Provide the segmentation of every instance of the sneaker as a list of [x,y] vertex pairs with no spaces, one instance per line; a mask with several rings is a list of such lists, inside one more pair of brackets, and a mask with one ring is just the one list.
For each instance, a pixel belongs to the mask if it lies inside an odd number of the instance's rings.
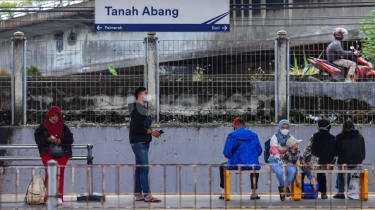
[[339,193],[335,195],[334,194],[333,198],[338,199],[345,199],[345,195],[341,193]]
[[63,205],[63,200],[60,198],[58,198],[57,201],[57,205]]
[[353,81],[349,78],[348,78],[344,80],[346,81],[345,82],[347,83],[351,83]]

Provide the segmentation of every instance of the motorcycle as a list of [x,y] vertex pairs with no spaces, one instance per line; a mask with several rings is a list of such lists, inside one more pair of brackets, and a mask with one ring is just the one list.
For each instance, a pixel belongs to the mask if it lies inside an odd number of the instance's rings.
[[[308,60],[309,64],[303,71],[302,76],[302,78],[311,67],[314,67],[320,70],[320,73],[324,72],[328,74],[332,77],[334,81],[343,82],[345,79],[347,72],[348,74],[348,69],[344,67],[333,64],[326,60],[321,59],[312,57],[310,57],[306,60]],[[371,69],[373,68],[373,64],[365,58],[361,56],[354,46],[349,47],[353,52],[357,51],[359,55],[355,56],[357,64],[356,73],[354,79],[354,81],[374,81],[375,79],[375,71]]]

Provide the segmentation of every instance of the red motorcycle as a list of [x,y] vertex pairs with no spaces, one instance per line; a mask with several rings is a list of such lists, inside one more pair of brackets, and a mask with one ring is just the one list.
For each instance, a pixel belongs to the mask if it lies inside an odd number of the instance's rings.
[[[333,79],[334,81],[343,82],[345,79],[348,69],[344,67],[336,65],[325,60],[312,57],[311,57],[307,59],[310,64],[309,65],[309,66],[304,69],[302,75],[304,76],[307,71],[312,67],[319,69],[321,73],[325,72],[330,75]],[[359,54],[356,57],[355,55],[357,64],[356,73],[354,80],[357,81],[374,81],[375,79],[375,71],[371,69],[373,68],[373,64]],[[354,45],[349,48],[354,51],[355,51]]]

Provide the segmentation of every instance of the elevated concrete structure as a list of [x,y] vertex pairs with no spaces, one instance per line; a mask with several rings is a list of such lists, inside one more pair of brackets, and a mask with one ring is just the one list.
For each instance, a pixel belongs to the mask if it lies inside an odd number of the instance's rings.
[[[70,12],[36,13],[0,22],[0,38],[9,39],[15,30],[24,32],[29,41],[28,64],[36,66],[44,72],[53,72],[58,75],[60,71],[72,73],[82,68],[91,68],[93,71],[107,69],[109,63],[118,68],[132,66],[143,65],[143,54],[144,50],[143,39],[147,33],[93,33],[94,15],[94,0],[73,5],[82,8],[80,12],[72,12],[70,7],[61,8]],[[211,56],[219,55],[224,52],[228,54],[233,47],[242,47],[236,54],[268,48],[262,45],[252,48],[241,41],[240,46],[236,46],[240,40],[274,40],[277,31],[286,30],[289,38],[315,40],[319,42],[326,42],[330,40],[333,27],[346,27],[350,32],[348,39],[358,38],[358,19],[352,17],[363,17],[373,8],[365,7],[314,9],[309,7],[288,10],[278,9],[255,10],[240,15],[236,14],[241,11],[233,11],[233,17],[231,21],[231,33],[156,33],[160,41],[173,40],[187,41],[212,40],[218,41],[214,43],[200,44],[199,48],[186,42],[181,42],[169,53],[173,54],[173,58],[169,57],[168,52],[164,52],[165,56],[160,56],[160,62],[186,59],[183,55],[187,52],[201,52],[210,51]],[[317,0],[308,0],[304,3],[317,3]],[[5,46],[0,53],[6,55],[2,51],[10,51]],[[344,2],[341,0],[334,0],[333,3]],[[0,64],[7,69],[9,64]],[[63,49],[58,49],[57,45],[61,46],[63,42]],[[357,4],[360,4],[366,0],[359,0]],[[126,43],[120,43],[124,40],[130,40]],[[130,56],[123,52],[132,52]],[[122,52],[121,56],[115,52]],[[288,1],[291,3],[300,1]],[[231,41],[221,41],[219,40],[233,40]]]

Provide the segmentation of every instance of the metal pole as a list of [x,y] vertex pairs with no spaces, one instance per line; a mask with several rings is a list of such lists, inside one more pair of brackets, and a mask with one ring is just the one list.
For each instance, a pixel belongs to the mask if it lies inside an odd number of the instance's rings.
[[15,91],[14,79],[15,69],[15,53],[14,42],[14,38],[11,38],[11,44],[12,62],[11,80],[11,116],[12,114],[11,120],[11,124],[14,125],[14,120],[15,106],[14,108],[15,102],[15,95],[14,97]]
[[23,125],[26,125],[27,117],[26,118],[27,114],[27,69],[26,71],[27,62],[26,57],[27,59],[26,52],[27,40],[25,36],[23,40],[24,47],[23,50],[23,83],[24,81],[23,86]]
[[48,200],[47,202],[48,210],[55,210],[57,206],[57,161],[51,160],[49,161],[48,162],[48,166],[47,171],[48,169]]
[[144,59],[144,85],[143,85],[147,90],[147,83],[148,85],[147,78],[147,73],[148,65],[147,61],[148,55],[148,39],[146,36],[144,39],[145,48]]
[[278,88],[279,84],[278,73],[279,70],[278,65],[279,60],[278,57],[279,40],[277,37],[275,40],[275,106],[274,110],[275,114],[275,123],[278,123],[278,111],[279,107],[278,100]]
[[160,83],[159,66],[159,53],[158,48],[159,50],[158,43],[158,39],[159,38],[155,37],[155,44],[156,62],[156,121],[159,122],[160,120],[160,87]]
[[287,37],[286,42],[286,53],[287,63],[286,68],[287,72],[287,86],[286,90],[287,94],[287,120],[290,121],[290,51],[289,40]]

